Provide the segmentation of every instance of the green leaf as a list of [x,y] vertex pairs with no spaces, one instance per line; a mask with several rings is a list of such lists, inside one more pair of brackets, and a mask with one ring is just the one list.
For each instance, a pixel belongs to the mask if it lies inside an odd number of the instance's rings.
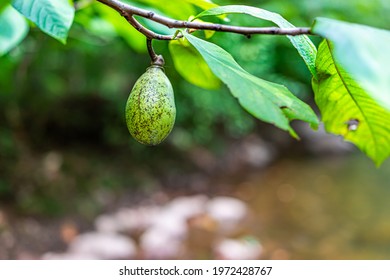
[[118,14],[118,12],[107,6],[100,3],[96,3],[96,9],[100,16],[109,23],[113,26],[118,36],[122,37],[130,47],[132,47],[135,51],[140,52],[146,52],[145,36],[130,26],[126,19]]
[[319,47],[316,64],[318,76],[318,80],[313,79],[313,89],[315,93],[315,100],[320,110],[325,127],[328,132],[343,136],[345,139],[354,143],[364,152],[379,166],[390,154],[390,112],[378,105],[356,81],[345,70],[335,58],[333,44],[326,40],[324,40]]
[[[185,3],[188,1],[178,0],[163,1],[157,0],[133,0],[131,1],[126,1],[131,3],[131,4],[135,3],[135,5],[141,8],[147,8],[149,10],[154,11],[160,14],[163,13],[163,14],[173,18],[183,20],[187,20],[191,16],[195,14],[195,9],[191,3]],[[140,5],[136,3],[142,3]],[[146,7],[144,5],[150,6]]]
[[219,6],[211,1],[205,0],[183,0],[186,2],[196,6],[204,10],[210,9],[216,7],[218,7]]
[[220,81],[213,73],[210,69],[207,64],[197,50],[185,39],[176,40],[170,41],[169,45],[169,49],[173,59],[174,64],[176,69],[183,78],[189,82],[197,86],[207,89],[216,89],[220,87]]
[[[207,10],[197,15],[197,17],[210,16],[232,13],[246,14],[255,17],[265,20],[273,22],[281,28],[292,28],[296,27],[289,22],[280,15],[266,10],[254,7],[247,6],[241,5],[230,5],[226,6],[221,6]],[[301,35],[297,36],[287,36],[291,42],[305,62],[312,75],[316,78],[315,65],[315,61],[317,52],[316,48],[310,39],[305,35]]]
[[65,44],[66,42],[67,35],[73,21],[74,15],[74,8],[70,4],[68,0],[31,0],[27,1],[23,0],[13,0],[12,5],[16,9],[25,16],[32,21],[44,32]]
[[209,42],[200,39],[184,32],[183,34],[193,46],[197,49],[216,76],[224,82],[230,90],[233,96],[237,98],[242,107],[246,109],[251,114],[261,120],[272,124],[284,130],[289,131],[293,137],[297,137],[296,132],[290,127],[289,121],[293,119],[298,119],[309,123],[314,127],[318,127],[318,120],[316,116],[309,106],[297,98],[284,86],[266,81],[256,77],[245,71],[234,59],[230,54],[218,46]]
[[29,29],[26,21],[23,16],[18,13],[15,9],[10,6],[1,11],[0,18],[0,56],[3,55],[19,44],[26,36]]
[[362,25],[354,24],[323,18],[317,18],[311,31],[331,41],[334,47],[332,51],[334,58],[351,77],[358,82],[361,87],[380,104],[390,110],[390,52],[387,50],[390,45],[390,31],[378,29]]
[[0,14],[2,12],[3,8],[5,8],[10,2],[10,0],[0,0]]
[[[204,34],[206,39],[211,39],[209,38],[213,37],[216,32],[215,30],[203,30]],[[201,23],[205,23],[205,21],[198,19],[193,16],[189,18],[188,21]]]

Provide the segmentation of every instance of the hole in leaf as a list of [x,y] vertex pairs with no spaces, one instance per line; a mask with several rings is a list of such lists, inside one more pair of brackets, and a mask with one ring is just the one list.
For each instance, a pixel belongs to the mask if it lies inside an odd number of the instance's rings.
[[359,123],[360,123],[358,119],[351,119],[346,122],[349,132],[350,131],[356,131],[358,129]]

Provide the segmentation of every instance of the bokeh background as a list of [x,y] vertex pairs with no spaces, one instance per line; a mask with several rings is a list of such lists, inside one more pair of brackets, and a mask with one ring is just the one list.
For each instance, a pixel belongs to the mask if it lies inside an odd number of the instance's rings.
[[[155,42],[155,49],[165,57],[167,75],[174,86],[177,111],[176,125],[168,139],[158,147],[144,147],[130,137],[124,120],[124,106],[133,84],[149,64],[142,37],[132,37],[125,27],[120,33],[96,12],[101,6],[88,6],[79,10],[65,46],[33,27],[22,44],[0,59],[0,259],[128,259],[390,259],[390,162],[386,161],[379,169],[353,146],[320,130],[315,132],[305,124],[297,122],[293,124],[301,137],[300,141],[294,140],[286,133],[253,118],[241,108],[225,87],[214,91],[200,89],[184,81],[175,70],[165,42]],[[264,79],[285,84],[292,92],[316,108],[313,102],[309,71],[285,37],[269,36],[253,36],[249,39],[239,35],[217,34],[211,40],[229,51],[246,70]],[[386,0],[265,1],[214,1],[219,4],[246,4],[278,12],[296,26],[309,26],[315,17],[323,16],[390,29],[390,2]],[[264,25],[264,22],[245,16],[230,16],[233,25]],[[80,7],[89,2],[79,1]],[[320,38],[312,37],[317,45]]]

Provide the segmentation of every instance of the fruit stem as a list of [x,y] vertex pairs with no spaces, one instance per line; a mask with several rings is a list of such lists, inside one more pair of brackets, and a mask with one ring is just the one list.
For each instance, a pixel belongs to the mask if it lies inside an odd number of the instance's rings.
[[161,55],[157,55],[153,48],[152,43],[152,39],[148,38],[146,40],[148,52],[151,59],[151,65],[160,66],[160,67],[164,66],[165,62],[163,56]]

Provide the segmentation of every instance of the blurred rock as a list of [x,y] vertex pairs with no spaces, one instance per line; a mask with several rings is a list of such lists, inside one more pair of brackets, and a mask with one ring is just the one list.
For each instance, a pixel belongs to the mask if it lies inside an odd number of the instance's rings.
[[216,197],[208,202],[206,206],[207,213],[214,219],[218,222],[220,231],[227,234],[231,233],[244,221],[248,214],[248,209],[246,204],[240,200],[232,197]]
[[47,180],[53,180],[57,178],[60,172],[61,167],[63,163],[63,159],[61,154],[57,152],[53,151],[47,153],[43,159],[42,163],[43,171],[44,175]]
[[188,219],[194,216],[204,213],[205,206],[208,200],[208,198],[204,195],[197,195],[195,196],[187,196],[179,197],[175,198],[165,206],[162,210],[167,213],[172,213],[176,216],[181,219]]
[[156,216],[154,221],[148,230],[153,229],[177,239],[182,240],[184,239],[187,233],[187,229],[186,220],[184,219],[177,213],[169,211],[163,211],[158,215]]
[[[69,243],[68,250],[63,253],[47,253],[43,255],[43,259],[129,259],[137,257],[148,259],[179,259],[185,257],[200,259],[209,259],[213,257],[213,253],[215,241],[223,235],[235,232],[242,227],[242,223],[248,215],[248,210],[246,204],[240,200],[232,197],[217,197],[210,200],[206,195],[195,195],[193,196],[180,196],[168,201],[162,206],[144,206],[133,208],[121,208],[117,212],[98,216],[95,221],[96,231],[77,235],[77,230],[72,223],[64,223],[61,228],[62,239]],[[216,247],[221,258],[232,258],[232,256],[238,256],[249,259],[249,254],[255,255],[254,251],[255,245],[250,246],[242,241],[235,241],[230,243],[225,240]],[[223,250],[235,245],[235,255],[227,255]],[[135,242],[130,238],[125,236],[124,233],[132,235],[139,243],[137,248]]]
[[268,143],[258,137],[253,136],[247,138],[242,146],[240,155],[242,161],[247,164],[254,167],[258,168],[267,166],[271,161],[275,158],[276,150],[272,144]]
[[236,260],[248,260],[259,259],[262,253],[262,247],[258,240],[250,236],[239,239],[223,239],[216,244],[214,248],[215,259]]
[[226,172],[227,169],[229,173],[233,173],[243,171],[249,168],[257,168],[255,169],[263,168],[269,165],[275,158],[277,154],[277,150],[274,145],[265,141],[257,135],[251,135],[236,143],[230,148],[228,153],[224,156],[220,163],[221,168]]
[[91,232],[82,234],[76,237],[69,247],[68,253],[72,255],[88,256],[92,256],[98,259],[130,259],[136,257],[136,247],[135,242],[131,239],[122,235],[113,233],[105,233]]
[[153,206],[143,206],[145,207],[134,208],[136,209],[127,208],[123,208],[119,209],[116,213],[110,215],[106,214],[99,216],[95,221],[95,226],[98,231],[105,232],[120,232],[129,233],[142,232],[151,225],[160,209]]
[[204,209],[208,198],[202,195],[196,196],[180,197],[174,198],[174,199],[163,207],[162,207],[160,212],[156,215],[154,220],[148,229],[142,235],[140,239],[140,247],[145,258],[162,259],[177,258],[180,254],[183,246],[183,242],[187,237],[188,232],[187,221],[193,217],[204,213]]
[[97,256],[89,254],[82,254],[77,252],[73,252],[69,253],[70,252],[63,253],[59,253],[47,252],[49,253],[45,253],[42,257],[42,259],[47,260],[95,260],[99,259]]
[[166,231],[162,230],[158,227],[154,227],[147,230],[140,238],[140,243],[141,255],[146,259],[174,259],[178,258],[181,253],[182,244],[182,240],[175,238],[175,236]]
[[112,232],[112,233],[121,231],[120,230],[120,227],[117,220],[114,215],[105,214],[98,216],[95,220],[95,226],[97,230],[97,231],[102,232]]
[[155,206],[143,206],[145,207],[140,207],[133,209],[127,208],[123,208],[118,211],[115,215],[116,219],[119,224],[122,231],[129,232],[138,232],[143,231],[147,228],[150,227],[160,210],[160,208]]
[[178,197],[174,199],[161,208],[159,212],[155,215],[153,220],[150,225],[150,229],[157,231],[164,232],[167,236],[171,236],[177,239],[182,240],[186,237],[187,231],[187,220],[192,217],[203,213],[207,201],[207,197],[202,195],[197,196]]
[[161,211],[158,215],[156,215],[154,220],[148,229],[140,236],[140,246],[142,255],[148,259],[168,259],[177,258],[180,252],[181,245],[187,234],[187,226],[185,220],[180,214],[169,209],[166,209]]

